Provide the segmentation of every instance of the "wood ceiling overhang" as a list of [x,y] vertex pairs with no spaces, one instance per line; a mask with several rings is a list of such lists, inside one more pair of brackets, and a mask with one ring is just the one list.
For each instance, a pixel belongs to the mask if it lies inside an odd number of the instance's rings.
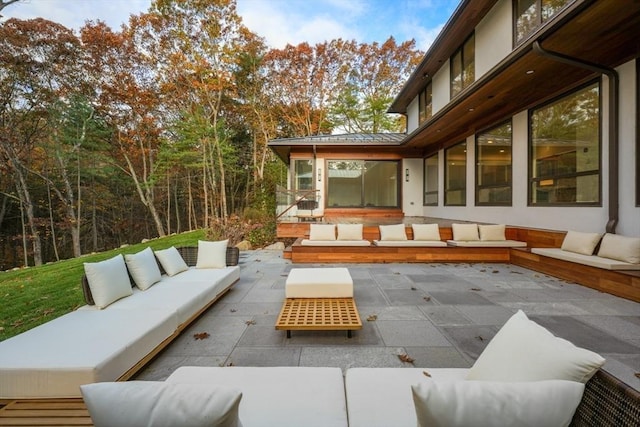
[[[468,136],[509,118],[514,114],[551,99],[562,93],[599,77],[599,74],[580,67],[570,66],[542,56],[531,48],[536,40],[546,50],[559,53],[584,61],[612,68],[640,56],[640,0],[584,0],[571,2],[557,15],[534,33],[501,62],[467,88],[462,93],[406,138],[402,145],[405,150],[418,151],[424,156],[459,142]],[[480,4],[480,9],[496,2],[487,1]],[[422,80],[420,72],[411,78]],[[398,108],[400,96],[393,103]],[[405,88],[411,86],[413,82],[408,82]]]

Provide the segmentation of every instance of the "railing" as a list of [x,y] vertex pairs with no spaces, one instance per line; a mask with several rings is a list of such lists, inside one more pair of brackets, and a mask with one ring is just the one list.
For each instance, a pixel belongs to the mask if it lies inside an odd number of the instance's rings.
[[[291,190],[278,186],[276,190],[276,221],[291,220],[298,220],[304,218],[317,216],[318,212],[321,212],[321,208],[319,190]],[[304,214],[300,211],[305,211]]]

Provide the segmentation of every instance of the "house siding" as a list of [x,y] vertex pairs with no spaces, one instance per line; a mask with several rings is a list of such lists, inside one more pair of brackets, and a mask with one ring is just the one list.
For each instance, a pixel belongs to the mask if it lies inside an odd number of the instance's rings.
[[479,77],[485,74],[507,56],[511,53],[513,44],[512,7],[512,0],[500,0],[478,25],[475,30],[475,47],[476,51],[475,64],[475,68],[476,76]]

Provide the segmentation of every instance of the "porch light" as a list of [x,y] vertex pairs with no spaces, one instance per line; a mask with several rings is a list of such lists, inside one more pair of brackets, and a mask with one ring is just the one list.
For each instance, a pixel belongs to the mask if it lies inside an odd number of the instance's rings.
[[405,170],[405,182],[409,182],[410,174],[409,170],[407,167]]

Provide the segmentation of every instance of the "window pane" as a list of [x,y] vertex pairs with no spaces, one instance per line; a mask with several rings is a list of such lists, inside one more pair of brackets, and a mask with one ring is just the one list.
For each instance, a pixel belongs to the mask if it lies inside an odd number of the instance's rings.
[[568,3],[569,0],[542,0],[542,9],[541,14],[542,22],[546,21],[558,12],[564,5]]
[[537,0],[518,0],[515,2],[516,6],[516,42],[519,42],[532,32],[539,24],[540,20],[537,3]]
[[424,196],[423,205],[438,206],[438,153],[424,160]]
[[478,135],[476,141],[477,164],[476,173],[476,205],[511,205],[512,197],[511,181],[512,177],[512,132],[511,123],[507,123],[498,127],[485,132]]
[[463,47],[463,79],[462,84],[463,88],[465,88],[475,81],[475,37],[473,34],[465,43]]
[[398,204],[398,162],[372,161],[365,162],[364,181],[364,207],[396,207]]
[[302,160],[294,160],[294,190],[309,190],[313,189],[313,160],[307,159]]
[[425,95],[425,119],[428,119],[432,117],[432,83],[430,82],[425,89],[424,93]]
[[453,205],[464,206],[466,203],[466,143],[462,143],[445,150],[445,205]]
[[451,61],[451,98],[458,94],[462,89],[462,53],[460,50],[452,56]]
[[582,203],[595,204],[600,203],[600,140],[599,85],[595,84],[532,112],[531,121],[532,133],[531,204],[578,204]]
[[419,95],[419,124],[423,123],[426,119],[426,106],[425,91],[421,91]]
[[328,161],[327,207],[348,207],[352,208],[373,207],[399,207],[398,177],[398,161],[372,161],[352,160]]

